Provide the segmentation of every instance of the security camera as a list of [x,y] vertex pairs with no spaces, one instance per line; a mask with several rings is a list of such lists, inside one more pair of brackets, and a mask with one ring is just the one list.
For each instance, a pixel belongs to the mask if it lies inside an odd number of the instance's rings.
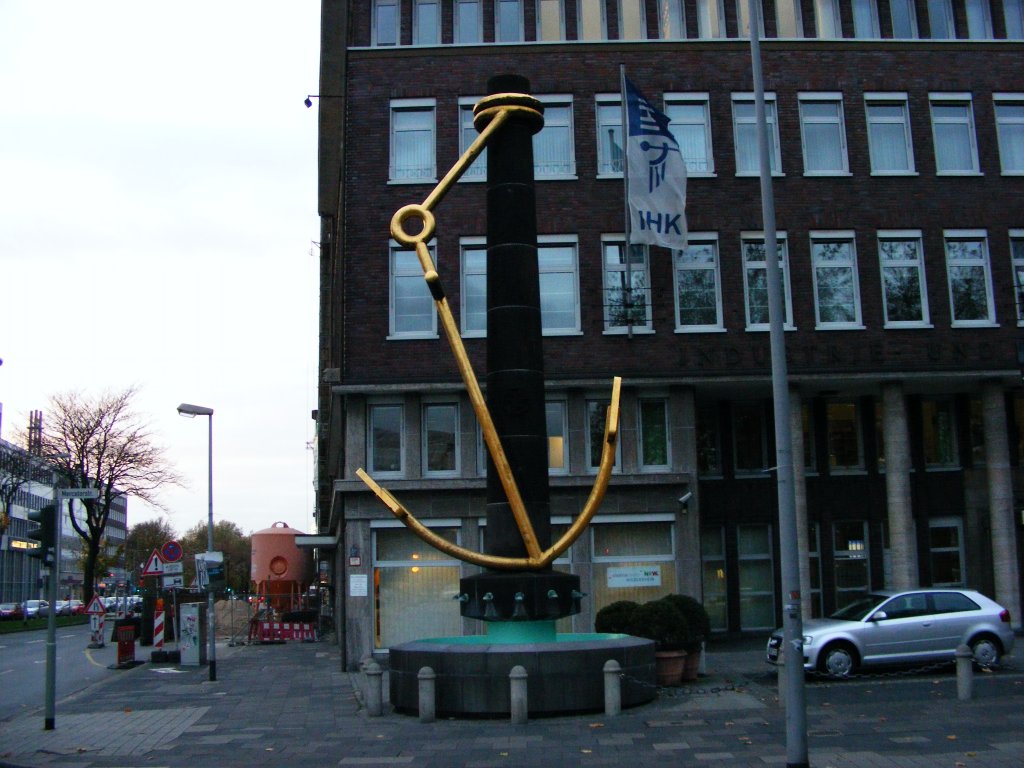
[[687,504],[691,500],[693,493],[688,491],[678,498],[678,503],[682,506]]
[[307,97],[304,101],[304,106],[305,104],[306,108],[311,108],[312,104],[311,98]]

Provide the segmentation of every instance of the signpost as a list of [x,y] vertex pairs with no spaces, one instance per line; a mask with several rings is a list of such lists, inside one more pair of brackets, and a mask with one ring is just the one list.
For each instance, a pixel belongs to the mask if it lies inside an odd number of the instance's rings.
[[86,609],[86,613],[90,616],[90,622],[91,636],[89,648],[102,648],[105,646],[104,639],[104,626],[106,609],[99,596],[94,594]]

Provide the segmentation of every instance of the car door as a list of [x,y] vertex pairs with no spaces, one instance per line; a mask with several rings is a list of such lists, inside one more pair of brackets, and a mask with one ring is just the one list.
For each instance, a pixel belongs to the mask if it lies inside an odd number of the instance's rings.
[[863,630],[864,662],[869,664],[908,661],[924,657],[929,653],[928,624],[928,601],[925,593],[912,593],[896,596],[885,602],[866,620]]
[[966,634],[973,623],[977,620],[980,606],[961,593],[953,591],[936,591],[929,596],[932,601],[932,626],[929,630],[930,650],[937,656],[947,656],[953,654],[957,646],[966,640]]

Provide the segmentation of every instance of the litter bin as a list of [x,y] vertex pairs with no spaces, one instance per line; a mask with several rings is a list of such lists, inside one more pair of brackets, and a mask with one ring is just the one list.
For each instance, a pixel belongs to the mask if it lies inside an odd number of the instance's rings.
[[136,622],[126,619],[115,621],[115,627],[114,632],[117,643],[117,667],[129,667],[134,666],[135,660]]

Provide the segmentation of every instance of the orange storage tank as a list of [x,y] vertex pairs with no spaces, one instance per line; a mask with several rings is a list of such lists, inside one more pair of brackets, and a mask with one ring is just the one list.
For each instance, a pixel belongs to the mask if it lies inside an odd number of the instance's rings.
[[299,609],[299,600],[311,584],[313,575],[312,551],[300,549],[295,542],[295,536],[304,534],[283,522],[275,522],[271,527],[252,533],[251,578],[259,595],[265,596],[272,607],[279,612]]

